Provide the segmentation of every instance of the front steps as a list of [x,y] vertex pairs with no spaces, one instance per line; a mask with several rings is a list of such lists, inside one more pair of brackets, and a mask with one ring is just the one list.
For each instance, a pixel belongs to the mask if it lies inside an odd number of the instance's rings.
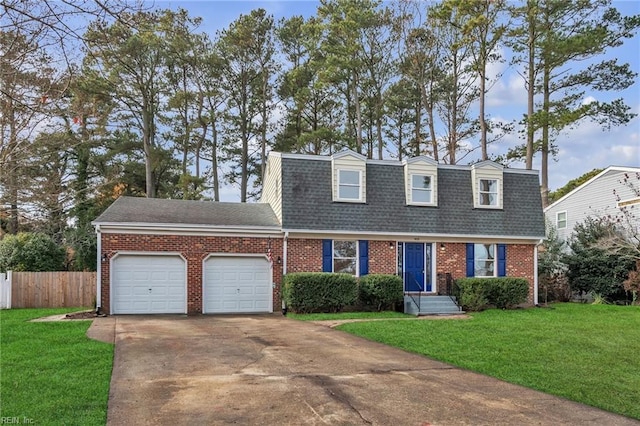
[[413,294],[410,296],[405,294],[404,299],[404,312],[408,314],[420,316],[423,315],[449,315],[464,314],[460,307],[454,302],[455,297],[446,296]]

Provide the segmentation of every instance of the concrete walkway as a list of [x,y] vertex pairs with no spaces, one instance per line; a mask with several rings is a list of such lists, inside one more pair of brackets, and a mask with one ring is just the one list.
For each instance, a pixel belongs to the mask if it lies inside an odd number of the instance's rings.
[[365,340],[325,326],[286,319],[279,315],[237,317],[233,316],[142,316],[99,318],[93,322],[97,330],[102,328],[103,338],[110,327],[115,327],[115,355],[108,410],[108,425],[136,424],[281,425],[515,425],[636,425],[640,422],[460,369],[416,355]]

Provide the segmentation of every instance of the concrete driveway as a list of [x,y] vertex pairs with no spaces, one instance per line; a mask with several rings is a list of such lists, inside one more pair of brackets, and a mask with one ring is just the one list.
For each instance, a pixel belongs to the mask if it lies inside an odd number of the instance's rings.
[[237,424],[244,425],[355,425],[364,424],[387,425],[508,425],[545,424],[639,425],[636,421],[460,369],[416,355],[375,343],[320,325],[290,320],[277,315],[258,316],[206,316],[192,317],[170,316],[115,316],[115,356],[108,408],[108,425],[138,424],[197,425]]

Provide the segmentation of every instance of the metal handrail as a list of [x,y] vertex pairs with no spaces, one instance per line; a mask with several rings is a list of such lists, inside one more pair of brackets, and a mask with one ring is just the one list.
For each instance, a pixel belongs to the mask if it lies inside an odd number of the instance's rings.
[[[444,294],[448,296],[457,307],[459,311],[462,311],[462,308],[454,297],[454,291],[453,287],[455,284],[452,278],[452,273],[443,273],[445,274],[438,274],[439,282],[442,275],[444,275],[445,286],[445,290]],[[441,294],[439,289],[439,294]]]
[[[418,313],[420,313],[421,309],[421,294],[424,290],[422,285],[411,275],[411,277],[417,286],[419,290],[419,294],[417,303],[413,295],[409,291],[405,291],[405,294],[409,296],[411,298],[418,308]],[[406,281],[406,277],[408,273],[409,272],[405,272],[405,283]]]

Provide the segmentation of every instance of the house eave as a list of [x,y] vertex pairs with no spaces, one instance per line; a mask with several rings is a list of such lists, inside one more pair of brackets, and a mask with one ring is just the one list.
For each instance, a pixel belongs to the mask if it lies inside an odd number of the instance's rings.
[[152,234],[169,235],[178,234],[201,235],[248,235],[279,236],[283,233],[279,227],[255,226],[226,226],[202,224],[182,224],[144,223],[98,222],[92,222],[92,225],[99,226],[102,233],[129,233]]
[[289,238],[320,238],[323,236],[332,237],[339,236],[344,238],[373,239],[393,241],[403,239],[414,241],[460,242],[483,241],[498,241],[502,242],[534,244],[545,238],[545,236],[490,235],[488,234],[462,234],[428,233],[396,232],[370,231],[330,230],[295,229],[284,228],[281,230],[288,234]]

